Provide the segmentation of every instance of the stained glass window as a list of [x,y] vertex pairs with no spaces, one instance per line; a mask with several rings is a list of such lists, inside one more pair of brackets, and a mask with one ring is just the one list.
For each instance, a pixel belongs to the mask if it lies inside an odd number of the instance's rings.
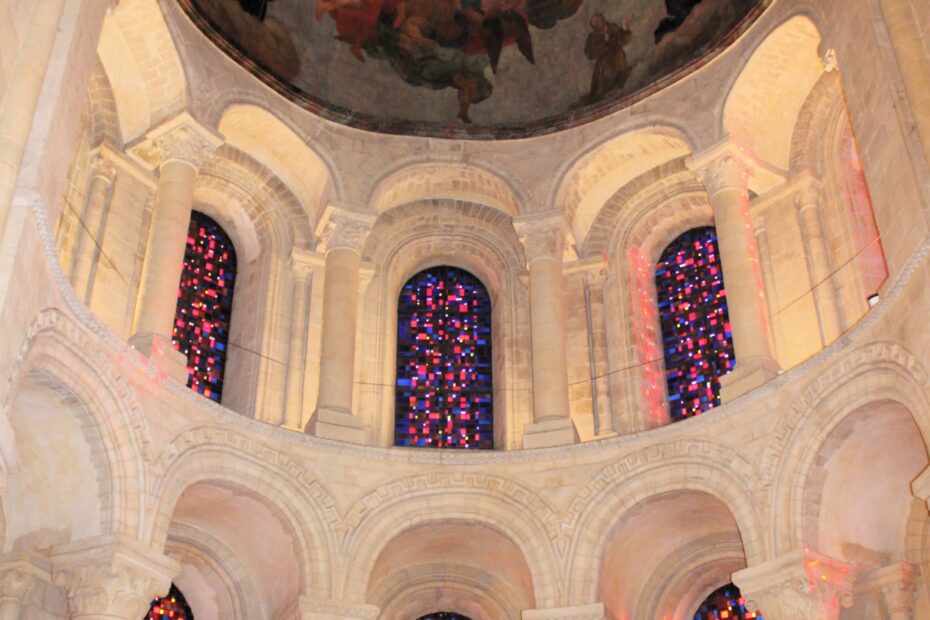
[[421,617],[417,620],[471,620],[466,616],[450,612],[437,612]]
[[451,267],[436,267],[417,273],[404,286],[399,297],[395,445],[443,448],[493,448],[492,418],[491,300],[483,284],[467,271]]
[[191,217],[178,296],[172,342],[187,358],[188,387],[218,402],[222,395],[236,268],[236,254],[231,240],[222,228],[208,216],[195,211]]
[[745,602],[739,590],[734,584],[730,583],[711,593],[698,609],[694,616],[694,620],[763,620],[762,614],[758,612],[751,612],[746,609]]
[[189,606],[180,590],[173,583],[168,594],[163,597],[156,597],[151,603],[149,612],[142,620],[193,620],[194,616]]
[[662,336],[671,421],[678,421],[707,411],[720,404],[720,378],[733,369],[735,362],[726,298],[715,229],[711,226],[689,230],[667,246],[657,265],[655,279]]

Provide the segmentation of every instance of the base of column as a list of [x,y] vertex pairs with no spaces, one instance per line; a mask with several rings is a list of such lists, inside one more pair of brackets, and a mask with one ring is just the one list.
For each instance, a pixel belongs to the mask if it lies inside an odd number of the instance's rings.
[[521,616],[522,620],[563,620],[567,618],[575,618],[587,620],[602,620],[606,617],[604,605],[600,603],[570,607],[526,610],[522,611]]
[[722,403],[729,402],[741,396],[766,383],[778,375],[782,370],[777,361],[770,357],[753,357],[745,359],[738,359],[734,370],[721,379],[720,394]]
[[146,333],[139,333],[130,338],[129,343],[138,351],[148,358],[161,370],[171,377],[185,385],[187,384],[189,375],[187,367],[187,360],[184,354],[175,349],[170,339],[158,334]]
[[573,421],[570,417],[558,417],[531,423],[524,426],[523,449],[542,448],[569,445],[579,442],[579,435]]
[[361,420],[347,411],[325,408],[320,408],[315,411],[307,425],[304,432],[322,438],[357,444],[367,444],[366,432]]

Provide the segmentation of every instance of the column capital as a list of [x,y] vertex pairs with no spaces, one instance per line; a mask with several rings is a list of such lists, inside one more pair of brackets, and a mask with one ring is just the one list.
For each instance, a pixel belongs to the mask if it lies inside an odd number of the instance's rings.
[[156,169],[170,162],[181,162],[192,166],[195,170],[199,170],[206,158],[224,142],[223,136],[204,126],[187,112],[183,112],[148,132],[143,139],[131,147],[129,151],[136,160],[149,169]]
[[804,210],[811,207],[819,207],[819,195],[822,188],[821,181],[811,172],[807,170],[798,175],[792,185],[795,187],[795,203],[799,210]]
[[53,582],[65,590],[72,617],[79,618],[86,616],[98,617],[133,618],[144,616],[153,598],[167,592],[174,577],[181,569],[177,562],[144,546],[140,543],[108,536],[67,544],[53,549]]
[[47,559],[31,553],[24,554],[6,554],[0,557],[0,600],[12,600],[22,604],[26,602],[36,586],[41,583],[51,583],[51,565]]
[[748,181],[752,168],[750,158],[747,152],[738,146],[728,138],[707,149],[686,159],[685,164],[699,179],[705,186],[710,196],[729,188],[744,191],[748,190]]
[[564,216],[561,212],[549,212],[541,214],[536,214],[514,218],[513,225],[524,248],[528,264],[538,258],[546,257],[555,258],[561,261],[565,249],[568,233]]
[[310,280],[314,269],[325,267],[325,256],[313,251],[297,248],[292,248],[291,253],[291,265],[292,271],[296,280],[306,282]]
[[91,177],[103,179],[107,184],[111,184],[115,178],[116,174],[116,165],[102,152],[98,151],[90,156],[91,172]]
[[917,571],[906,560],[870,572],[862,577],[856,587],[857,592],[877,594],[888,617],[894,618],[905,614],[909,618],[914,604],[917,588]]
[[821,620],[835,620],[839,618],[840,608],[851,606],[853,599],[853,586],[856,576],[854,568],[850,565],[809,550],[795,550],[768,562],[733,573],[733,582],[737,585],[751,610],[760,611],[774,620],[802,618]]
[[318,239],[317,250],[323,253],[336,249],[350,249],[360,254],[376,220],[377,215],[356,212],[341,208],[331,204],[327,206],[315,230],[315,234]]

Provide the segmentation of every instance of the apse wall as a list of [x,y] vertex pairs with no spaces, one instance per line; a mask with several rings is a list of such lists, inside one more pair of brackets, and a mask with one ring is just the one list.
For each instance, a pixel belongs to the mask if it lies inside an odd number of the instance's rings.
[[[31,130],[0,242],[0,335],[3,555],[0,572],[29,587],[4,589],[3,607],[36,618],[93,617],[137,618],[175,582],[199,618],[337,619],[408,618],[447,610],[477,618],[688,618],[706,596],[732,581],[766,619],[926,616],[928,373],[926,367],[927,142],[921,142],[927,117],[906,91],[926,76],[899,57],[915,20],[896,21],[887,4],[776,1],[727,49],[686,78],[602,119],[530,140],[468,141],[374,134],[328,122],[279,98],[211,44],[173,1],[123,0],[112,11],[68,3]],[[491,304],[494,450],[394,448],[399,294],[412,275],[439,265],[466,270],[482,282]],[[655,269],[665,250],[681,233],[715,224],[724,270],[744,275],[726,283],[737,365],[753,368],[724,381],[713,409],[670,424]],[[170,322],[139,330],[177,298],[177,280],[147,266],[154,260],[181,274],[183,260],[164,256],[187,243],[188,219],[161,220],[178,199],[221,225],[236,249],[237,271],[222,403],[191,390],[171,344]]]

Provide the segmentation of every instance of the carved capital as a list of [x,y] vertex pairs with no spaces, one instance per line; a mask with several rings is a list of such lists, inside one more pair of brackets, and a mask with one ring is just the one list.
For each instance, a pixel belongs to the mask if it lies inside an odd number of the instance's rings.
[[331,205],[327,207],[317,227],[316,234],[318,238],[317,250],[325,253],[334,249],[348,249],[361,253],[376,218],[372,215],[358,213],[337,208]]
[[198,170],[209,155],[224,142],[222,137],[201,125],[198,121],[186,113],[182,113],[148,133],[143,141],[133,146],[130,151],[135,158],[148,168],[158,168],[170,162],[183,162]]
[[808,618],[812,620],[838,620],[841,607],[848,607],[852,604],[855,573],[852,566],[810,551],[799,551],[786,554],[767,563],[751,567],[733,574],[733,578],[751,610],[760,612],[773,620],[793,620],[799,618]]
[[547,214],[514,219],[514,225],[529,263],[538,258],[547,257],[561,259],[565,249],[566,238],[565,223],[562,214]]
[[818,179],[808,172],[804,172],[799,178],[795,195],[795,203],[799,210],[804,210],[808,208],[815,208],[819,207],[819,199],[821,188],[821,184]]
[[23,556],[7,555],[0,559],[0,600],[10,600],[22,604],[26,604],[36,586],[42,583],[51,583],[50,564],[42,558],[30,554]]
[[910,617],[914,605],[917,588],[917,574],[913,566],[906,562],[901,562],[872,571],[862,577],[856,588],[857,592],[877,595],[886,616],[891,618],[902,617]]
[[65,590],[72,618],[87,617],[142,618],[154,597],[168,593],[172,579],[179,571],[179,564],[134,542],[121,541],[107,537],[66,545],[55,550],[53,578],[54,583]]
[[728,139],[720,143],[703,152],[690,157],[686,162],[686,166],[693,172],[704,185],[711,197],[721,191],[730,190],[747,191],[749,178],[754,170],[753,161],[750,155]]
[[291,266],[294,279],[296,283],[301,283],[305,284],[311,281],[314,270],[318,268],[322,268],[325,264],[325,257],[315,252],[305,250],[297,248],[293,248],[291,254]]
[[91,176],[94,178],[99,178],[108,184],[111,184],[115,178],[116,172],[116,168],[112,161],[103,154],[98,152],[93,154],[90,159],[91,169]]

